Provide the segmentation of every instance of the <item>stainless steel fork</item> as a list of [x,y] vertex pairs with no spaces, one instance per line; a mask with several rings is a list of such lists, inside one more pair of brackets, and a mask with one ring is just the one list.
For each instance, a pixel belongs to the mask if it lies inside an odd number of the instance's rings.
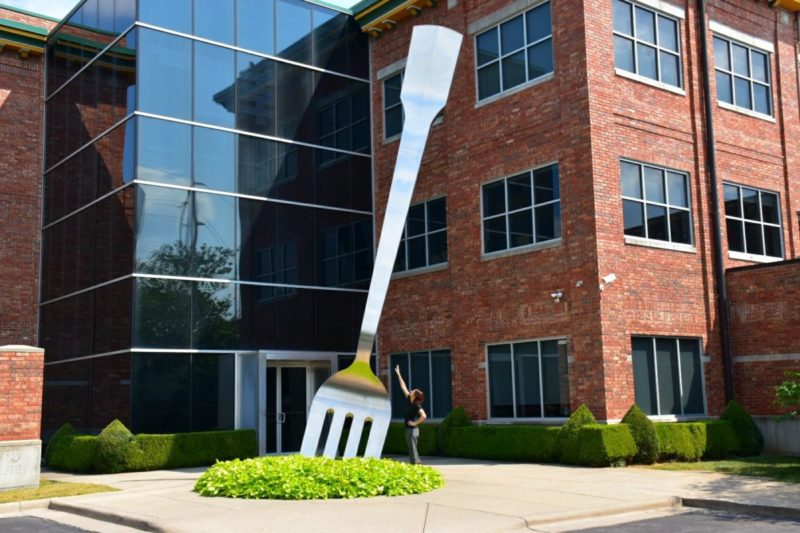
[[326,416],[331,411],[333,415],[323,455],[335,458],[346,417],[352,416],[352,424],[343,457],[355,457],[365,422],[371,419],[372,425],[364,457],[380,457],[391,416],[391,406],[389,396],[384,386],[370,369],[369,362],[380,318],[420,165],[432,121],[444,106],[448,97],[463,35],[441,26],[422,25],[414,27],[401,90],[401,100],[405,115],[405,119],[381,232],[355,359],[349,367],[334,374],[318,390],[312,402],[300,453],[309,457],[316,454]]

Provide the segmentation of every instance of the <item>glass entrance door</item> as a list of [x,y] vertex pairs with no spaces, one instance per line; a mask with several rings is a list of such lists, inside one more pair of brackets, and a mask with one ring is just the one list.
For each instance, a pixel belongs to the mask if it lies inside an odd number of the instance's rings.
[[281,377],[281,410],[279,417],[281,440],[281,452],[295,452],[300,450],[305,429],[308,407],[306,403],[307,397],[307,367],[281,367],[280,371]]

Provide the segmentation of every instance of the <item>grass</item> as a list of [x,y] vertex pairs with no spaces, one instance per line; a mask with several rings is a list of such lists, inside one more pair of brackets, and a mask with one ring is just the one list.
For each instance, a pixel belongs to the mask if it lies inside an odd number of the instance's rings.
[[762,456],[716,461],[661,463],[650,467],[655,469],[676,471],[681,470],[704,471],[735,475],[758,477],[787,482],[800,483],[800,457]]
[[33,488],[17,489],[9,491],[0,492],[0,504],[31,500],[55,498],[113,491],[118,490],[111,487],[97,484],[61,482],[41,479],[39,488]]

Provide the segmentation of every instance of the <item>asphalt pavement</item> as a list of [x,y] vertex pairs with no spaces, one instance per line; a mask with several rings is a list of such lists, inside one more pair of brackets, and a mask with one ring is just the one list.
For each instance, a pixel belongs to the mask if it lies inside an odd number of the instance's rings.
[[790,532],[795,533],[800,531],[800,521],[781,518],[758,515],[735,514],[718,511],[692,510],[658,518],[636,521],[609,526],[575,530],[584,533],[707,533],[711,532],[730,533],[777,533]]
[[87,530],[66,525],[53,521],[31,516],[19,516],[21,517],[0,518],[0,531],[4,533],[67,533],[86,532]]

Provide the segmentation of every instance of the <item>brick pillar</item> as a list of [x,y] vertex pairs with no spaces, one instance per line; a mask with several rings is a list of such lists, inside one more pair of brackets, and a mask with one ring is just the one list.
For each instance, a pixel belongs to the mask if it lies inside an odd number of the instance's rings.
[[39,485],[41,450],[41,442],[40,438],[41,422],[44,352],[40,347],[13,346],[0,346],[0,490]]

